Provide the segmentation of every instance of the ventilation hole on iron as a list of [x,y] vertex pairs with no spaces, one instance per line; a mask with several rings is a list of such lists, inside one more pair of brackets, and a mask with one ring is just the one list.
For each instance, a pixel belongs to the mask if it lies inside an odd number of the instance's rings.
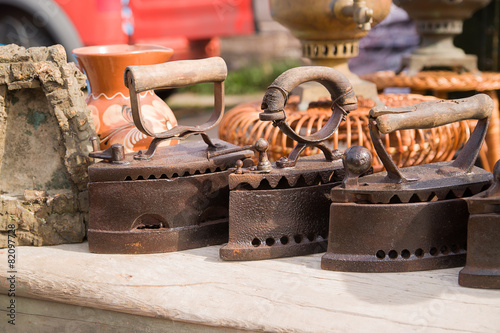
[[290,186],[287,179],[284,177],[282,177],[279,181],[275,188],[278,189],[282,189],[289,188]]
[[334,45],[333,48],[333,55],[335,55],[335,57],[338,53],[338,49],[337,45]]
[[398,203],[402,203],[402,202],[399,197],[400,196],[395,195],[390,199],[389,203],[394,204]]
[[286,245],[289,241],[288,237],[286,236],[282,236],[280,239],[280,243],[284,245]]
[[384,259],[386,255],[384,251],[382,250],[378,250],[376,254],[376,257],[380,259]]
[[447,246],[443,245],[442,247],[441,245],[440,252],[443,254],[448,254],[449,252],[449,250]]
[[184,177],[190,176],[190,175],[189,171],[187,171],[183,174],[183,178]]
[[219,172],[223,170],[219,167],[218,167],[213,171],[215,172]]
[[269,183],[270,182],[266,179],[262,179],[258,187],[258,189],[263,190],[273,189]]
[[297,234],[297,235],[294,236],[294,241],[297,243],[301,243],[303,238],[302,235]]
[[457,198],[455,194],[454,195],[453,191],[450,190],[447,194],[445,198],[446,199],[453,199]]
[[308,233],[307,238],[310,242],[313,242],[315,239],[315,235],[313,234],[309,234]]
[[150,179],[156,179],[156,176],[155,175],[151,175],[147,178]]
[[318,46],[316,44],[313,48],[313,52],[314,56],[318,56],[319,50]]
[[211,173],[211,171],[208,167],[205,171],[205,173]]
[[406,249],[405,249],[401,251],[401,257],[405,259],[411,258],[410,257],[410,251]]
[[413,194],[409,200],[409,203],[414,203],[421,202],[421,201],[417,194],[415,194],[417,193]]
[[197,169],[194,173],[194,175],[198,175],[202,173],[198,170]]
[[415,256],[420,258],[424,256],[424,253],[423,249],[419,248],[416,250],[415,251]]
[[271,246],[275,244],[275,242],[274,238],[267,238],[266,240],[266,244],[267,246]]
[[152,224],[140,225],[135,228],[140,230],[143,229],[159,229],[163,228],[163,224],[161,223],[157,224]]
[[328,48],[325,44],[322,48],[322,51],[323,55],[326,55],[324,56],[328,55]]
[[436,247],[432,247],[429,252],[432,256],[437,256],[438,254],[438,249]]
[[131,176],[127,176],[125,179],[125,181],[131,181],[132,180]]
[[434,192],[432,192],[427,199],[427,202],[434,201],[432,200],[436,199],[436,193]]
[[170,177],[173,178],[177,178],[179,175],[176,173],[175,173]]
[[303,176],[304,175],[301,175],[296,182],[294,187],[302,187],[310,185],[308,184]]
[[261,242],[258,238],[254,238],[252,241],[252,245],[255,247],[256,247],[260,246]]
[[462,197],[470,197],[474,194],[473,193],[470,188],[467,188],[464,193]]
[[490,186],[489,184],[485,184],[487,185],[483,185],[483,186],[479,192],[477,193],[482,192],[488,189]]
[[163,174],[158,178],[163,179],[167,179],[168,178],[166,174]]
[[144,180],[144,177],[141,175],[137,177],[137,180]]
[[452,244],[450,247],[450,250],[454,253],[455,253],[459,252],[459,248],[456,244]]
[[323,232],[319,235],[325,240],[329,239],[328,238],[328,233],[326,230],[325,232]]
[[144,214],[140,216],[134,221],[134,225],[136,225],[136,229],[140,230],[147,229],[162,229],[167,228],[169,227],[167,221],[162,217],[158,215],[154,214]]
[[397,251],[393,250],[390,250],[388,254],[389,258],[391,259],[395,259],[399,256],[398,255]]

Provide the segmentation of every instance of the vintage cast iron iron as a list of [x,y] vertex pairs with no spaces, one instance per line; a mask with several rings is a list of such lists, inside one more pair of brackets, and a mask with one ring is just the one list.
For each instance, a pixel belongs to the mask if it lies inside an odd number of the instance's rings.
[[468,206],[470,214],[468,225],[466,266],[459,272],[459,285],[466,287],[496,289],[500,289],[500,161],[497,161],[493,170],[495,183],[486,191],[467,199]]
[[[224,82],[227,72],[226,65],[220,57],[200,60],[178,61],[155,65],[126,67],[125,80],[131,96],[131,110],[135,125],[141,132],[154,138],[146,153],[124,154],[122,145],[117,144],[104,151],[95,151],[89,156],[105,160],[89,167],[89,183],[90,209],[88,237],[90,251],[101,253],[149,253],[181,250],[228,242],[228,214],[229,198],[228,177],[229,171],[239,159],[251,164],[252,151],[245,150],[207,160],[207,153],[237,147],[220,140],[211,140],[205,132],[218,124],[224,112]],[[207,122],[198,126],[176,126],[162,133],[153,133],[142,118],[138,94],[151,89],[180,87],[203,82],[214,82],[214,112]],[[194,134],[202,135],[203,141],[186,142],[165,147],[157,147],[162,140],[183,139]]]
[[[230,197],[229,214],[229,243],[220,249],[220,257],[225,260],[248,260],[263,259],[310,254],[325,251],[327,242],[329,201],[327,195],[334,184],[342,180],[344,175],[339,153],[328,148],[323,141],[332,135],[348,112],[357,108],[357,101],[350,83],[343,74],[331,68],[318,66],[294,68],[280,75],[267,90],[262,102],[263,113],[260,113],[260,119],[270,121],[291,139],[298,142],[288,158],[284,157],[271,166],[265,155],[268,142],[260,138],[255,146],[260,155],[258,166],[251,168],[239,168],[229,176]],[[332,114],[326,125],[314,133],[299,134],[292,130],[286,120],[284,109],[290,91],[299,84],[315,80],[326,87],[332,98]],[[299,159],[300,152],[308,147],[316,146],[324,153]]]
[[[492,99],[482,93],[466,99],[422,102],[413,106],[392,108],[376,107],[370,111],[370,132],[373,144],[387,171],[359,178],[359,174],[369,165],[362,150],[346,151],[344,159],[346,174],[343,184],[332,189],[331,198],[329,241],[327,253],[322,257],[322,268],[327,270],[367,272],[411,271],[455,267],[465,264],[468,213],[466,200],[462,199],[478,193],[491,185],[492,174],[474,166],[485,135],[493,105]],[[441,162],[398,169],[383,146],[379,132],[390,133],[396,130],[430,128],[466,119],[478,119],[477,125],[470,138],[455,160],[450,162]]]

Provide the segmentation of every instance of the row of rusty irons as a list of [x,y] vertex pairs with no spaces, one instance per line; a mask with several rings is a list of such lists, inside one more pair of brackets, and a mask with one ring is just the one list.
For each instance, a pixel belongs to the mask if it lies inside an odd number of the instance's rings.
[[[491,183],[491,174],[460,161],[451,165],[468,169],[457,176],[435,177],[441,170],[451,166],[444,165],[403,169],[424,176],[424,181],[384,181],[392,176],[390,168],[386,175],[361,176],[370,173],[371,160],[366,159],[367,151],[354,147],[344,154],[334,154],[321,144],[321,136],[302,137],[290,130],[279,110],[283,110],[290,87],[301,81],[311,81],[310,75],[304,80],[282,76],[271,85],[263,101],[266,110],[260,119],[272,121],[289,136],[300,142],[289,158],[271,165],[266,157],[267,143],[261,138],[253,147],[237,147],[220,140],[211,140],[201,132],[205,142],[190,142],[157,149],[155,158],[150,158],[154,152],[149,151],[143,156],[125,156],[119,146],[112,147],[109,151],[94,153],[94,157],[116,157],[113,163],[99,163],[89,168],[90,220],[88,235],[90,251],[101,253],[145,253],[174,251],[226,243],[220,250],[221,258],[227,260],[251,260],[303,255],[327,251],[322,260],[322,267],[331,270],[370,272],[405,271],[453,267],[464,265],[468,215],[467,204],[461,197],[478,193]],[[353,89],[332,80],[327,75],[318,79],[335,96],[344,97],[343,102],[349,100],[344,93]],[[325,154],[298,159],[300,151],[310,145],[319,146]],[[478,260],[468,274],[476,281],[485,264]],[[327,137],[332,134],[342,117],[336,117],[334,107],[332,125],[322,132]],[[483,132],[475,136],[476,146],[482,142],[487,124],[483,121]],[[252,148],[259,152],[258,166],[252,166]],[[477,156],[477,152],[468,148],[465,155]],[[496,287],[495,282],[475,286]],[[277,102],[283,108],[269,108]],[[372,181],[368,178],[373,176],[373,187],[367,186]],[[450,193],[460,198],[450,199]],[[498,278],[499,272],[489,275]],[[363,179],[361,186],[357,179]],[[480,253],[477,258],[486,257]]]

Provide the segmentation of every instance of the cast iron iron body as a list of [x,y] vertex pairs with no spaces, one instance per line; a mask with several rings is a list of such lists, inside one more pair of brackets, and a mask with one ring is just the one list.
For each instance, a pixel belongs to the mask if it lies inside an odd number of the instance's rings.
[[[329,241],[327,253],[322,257],[322,269],[342,271],[370,272],[409,271],[455,267],[465,264],[468,211],[466,202],[463,198],[479,193],[491,184],[492,174],[473,166],[484,138],[494,102],[486,95],[482,94],[461,100],[423,102],[413,106],[396,108],[376,107],[370,111],[370,131],[373,144],[387,171],[358,178],[359,172],[348,151],[344,160],[347,176],[342,185],[331,189],[331,199]],[[430,128],[465,119],[479,119],[476,128],[456,159],[451,162],[441,162],[398,169],[383,146],[379,132],[386,133],[404,129]]]
[[468,243],[466,264],[459,274],[459,285],[466,287],[500,289],[500,161],[497,161],[493,170],[495,181],[493,186],[486,191],[467,199],[468,206],[470,214],[468,228],[467,245]]
[[[224,61],[220,57],[201,60],[179,61],[156,65],[127,67],[125,74],[126,84],[130,90],[132,114],[135,124],[140,131],[154,138],[147,152],[124,155],[122,145],[115,145],[106,151],[90,153],[92,157],[105,159],[89,168],[90,220],[88,234],[90,252],[107,253],[149,253],[182,250],[227,242],[228,232],[228,212],[229,200],[228,175],[238,159],[250,163],[253,152],[245,150],[207,160],[207,153],[237,147],[220,140],[212,140],[204,133],[219,123],[224,110],[224,81],[227,71]],[[199,126],[177,126],[162,133],[153,133],[143,123],[138,96],[143,91],[160,88],[170,88],[190,85],[204,82],[214,82],[215,106],[211,117],[206,123]],[[194,134],[202,135],[204,141],[186,142],[157,149],[159,142],[168,139],[183,139]]]
[[[292,69],[279,76],[268,89],[263,99],[260,119],[271,121],[283,131],[289,138],[298,142],[288,158],[283,158],[265,170],[259,167],[247,169],[242,168],[229,175],[230,198],[229,213],[229,243],[220,249],[220,257],[225,260],[252,260],[311,254],[325,251],[327,242],[329,201],[327,195],[333,185],[343,179],[344,174],[338,151],[333,152],[322,142],[332,135],[348,112],[357,108],[357,101],[349,81],[339,72],[331,68],[319,67],[301,67]],[[329,90],[332,100],[332,115],[324,127],[310,135],[304,136],[293,131],[287,122],[284,110],[289,92],[300,83],[315,81],[320,83]],[[310,146],[316,146],[325,154],[298,159],[300,152]]]

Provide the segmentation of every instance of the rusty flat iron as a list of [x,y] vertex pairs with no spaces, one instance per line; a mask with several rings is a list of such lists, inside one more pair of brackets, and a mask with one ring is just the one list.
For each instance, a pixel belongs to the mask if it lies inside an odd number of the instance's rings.
[[[90,205],[88,239],[90,251],[100,253],[149,253],[181,250],[228,242],[228,213],[229,199],[228,176],[236,162],[242,160],[246,165],[251,164],[252,151],[244,150],[207,160],[207,153],[237,147],[224,141],[210,139],[205,132],[218,124],[224,112],[224,83],[227,73],[226,65],[220,57],[206,59],[170,62],[156,65],[126,67],[125,82],[130,91],[132,115],[136,126],[141,132],[154,138],[146,153],[124,154],[123,145],[116,144],[104,151],[94,151],[90,156],[104,160],[89,167],[89,191]],[[138,94],[146,90],[187,86],[204,82],[214,82],[214,111],[207,122],[198,126],[176,126],[162,133],[153,133],[142,118]],[[184,139],[191,135],[202,135],[203,141],[184,142],[164,147],[158,147],[163,140]]]
[[[474,165],[485,136],[494,102],[487,95],[481,94],[469,98],[458,100],[422,102],[413,106],[392,108],[376,107],[370,111],[370,134],[375,148],[387,171],[362,177],[358,177],[365,166],[360,151],[346,151],[344,158],[346,177],[341,185],[334,187],[331,192],[331,200],[329,240],[327,253],[322,257],[322,269],[341,271],[366,272],[391,272],[436,269],[465,265],[467,234],[467,223],[469,215],[465,199],[488,188],[492,180],[492,174]],[[396,130],[430,128],[466,119],[478,119],[476,127],[468,141],[454,161],[415,166],[398,169],[383,146],[380,133],[390,133]]]
[[[268,142],[260,138],[253,147],[242,147],[256,149],[260,155],[257,166],[246,168],[240,165],[235,172],[229,175],[230,199],[229,212],[229,242],[220,249],[220,257],[225,260],[254,260],[303,255],[325,251],[327,243],[329,206],[330,202],[327,196],[333,185],[343,180],[344,172],[338,151],[332,151],[322,142],[333,134],[348,112],[357,108],[357,101],[351,85],[344,75],[334,69],[323,67],[300,67],[289,70],[278,77],[267,90],[262,102],[263,113],[259,115],[260,119],[270,121],[291,139],[298,142],[288,157],[283,157],[271,165],[267,159]],[[316,81],[326,87],[332,98],[332,115],[324,127],[309,135],[302,135],[293,131],[287,122],[284,110],[290,91],[300,84],[309,81]],[[320,148],[322,154],[299,158],[300,151],[312,146]]]
[[494,184],[487,190],[467,199],[468,206],[470,214],[468,225],[466,266],[459,272],[459,285],[466,287],[493,289],[500,289],[500,161],[497,161],[493,169],[494,179]]

